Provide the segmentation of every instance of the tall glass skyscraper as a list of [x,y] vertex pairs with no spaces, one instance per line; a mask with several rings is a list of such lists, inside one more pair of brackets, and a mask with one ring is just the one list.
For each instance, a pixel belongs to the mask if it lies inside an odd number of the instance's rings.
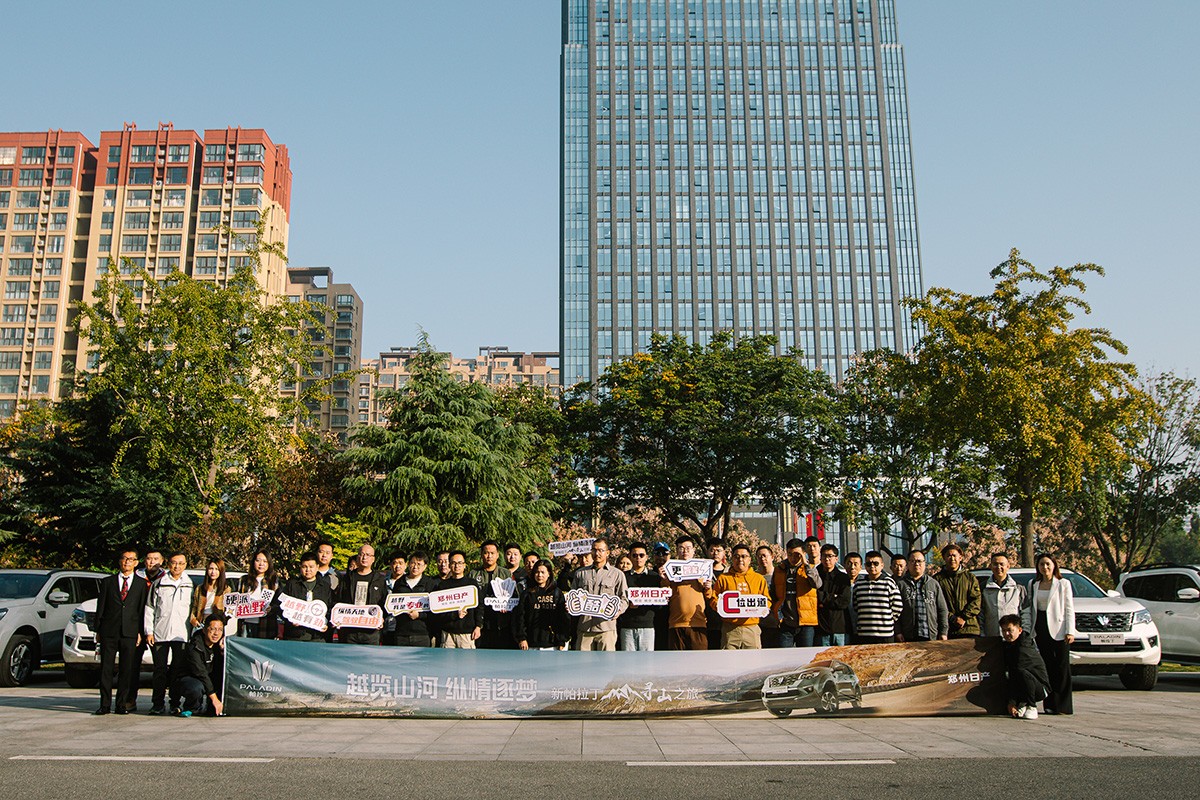
[[808,363],[839,377],[854,353],[878,347],[906,350],[914,342],[913,323],[900,301],[922,293],[903,57],[897,38],[894,0],[563,0],[561,199],[561,346],[563,385],[595,379],[609,363],[647,347],[652,332],[677,333],[705,344],[716,330],[775,334],[781,353],[798,346]]

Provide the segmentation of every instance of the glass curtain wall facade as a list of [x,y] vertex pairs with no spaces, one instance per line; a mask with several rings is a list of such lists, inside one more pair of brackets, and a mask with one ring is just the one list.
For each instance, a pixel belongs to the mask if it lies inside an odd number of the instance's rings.
[[612,362],[647,347],[652,333],[677,334],[704,344],[719,330],[776,336],[780,353],[798,347],[807,364],[839,377],[855,353],[879,347],[906,350],[916,338],[903,298],[923,295],[917,231],[903,57],[897,38],[894,0],[564,0],[562,57],[561,336],[563,386],[594,379]]

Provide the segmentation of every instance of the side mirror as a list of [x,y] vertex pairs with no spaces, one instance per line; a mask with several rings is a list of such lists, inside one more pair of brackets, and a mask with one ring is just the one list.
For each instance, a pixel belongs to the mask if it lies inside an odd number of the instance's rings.
[[1111,598],[1117,598],[1121,597],[1120,593],[1115,590],[1111,589],[1106,591],[1106,595]]
[[1177,597],[1180,601],[1193,602],[1200,600],[1200,589],[1192,587],[1178,589]]
[[57,606],[69,602],[69,593],[59,590],[50,592],[46,600],[52,605]]

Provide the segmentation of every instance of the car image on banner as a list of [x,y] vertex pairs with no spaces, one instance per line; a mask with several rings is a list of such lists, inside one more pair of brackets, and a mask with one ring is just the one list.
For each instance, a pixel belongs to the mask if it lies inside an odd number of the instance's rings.
[[855,708],[862,708],[862,691],[857,675],[849,665],[839,660],[815,661],[798,670],[770,675],[764,682],[762,689],[762,702],[766,709],[776,717],[787,717],[794,709],[813,708],[819,713],[836,713],[843,701],[852,703]]

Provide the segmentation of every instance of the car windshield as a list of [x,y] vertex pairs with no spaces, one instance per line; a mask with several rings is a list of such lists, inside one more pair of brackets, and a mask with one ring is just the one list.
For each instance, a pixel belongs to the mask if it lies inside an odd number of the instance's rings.
[[[1062,576],[1071,583],[1073,596],[1077,598],[1103,598],[1107,596],[1105,592],[1089,579],[1079,573],[1064,571]],[[1017,581],[1028,587],[1036,579],[1036,574],[1030,572],[1014,576]]]
[[0,599],[21,599],[35,597],[48,580],[48,575],[44,573],[5,573],[0,575]]

